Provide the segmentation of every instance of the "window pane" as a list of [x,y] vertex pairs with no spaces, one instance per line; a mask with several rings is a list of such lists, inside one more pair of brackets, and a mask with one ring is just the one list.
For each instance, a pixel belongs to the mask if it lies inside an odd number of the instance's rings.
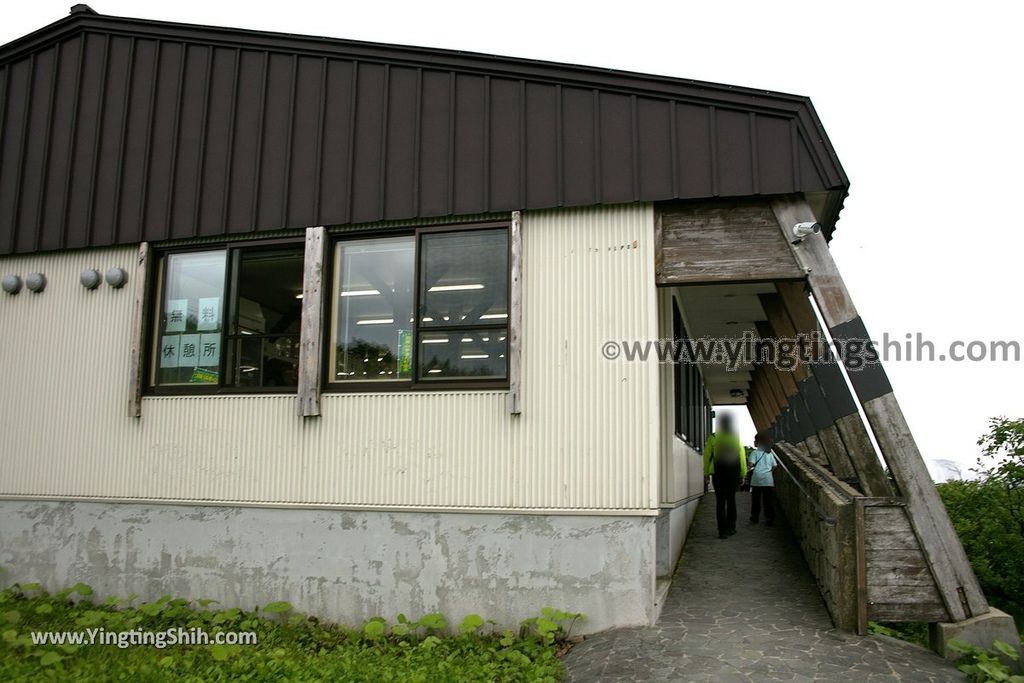
[[296,387],[298,380],[298,349],[301,325],[304,252],[301,246],[274,249],[249,249],[234,252],[236,290],[233,294],[230,334],[227,346],[229,375],[226,384],[243,387]]
[[185,384],[217,384],[219,375],[223,312],[223,293],[225,274],[225,250],[194,253],[170,254],[164,258],[164,283],[162,293],[162,306],[157,338],[156,383],[162,385]]
[[413,291],[415,237],[411,236],[392,238],[357,240],[339,243],[335,251],[335,281],[333,290],[334,324],[332,345],[334,358],[332,374],[334,381],[389,381],[411,379]]
[[503,327],[465,331],[428,331],[420,334],[418,354],[420,371],[419,378],[424,381],[455,378],[502,379],[506,377],[507,330]]
[[299,335],[301,323],[304,254],[301,246],[286,249],[264,250],[244,250],[237,253],[238,265],[236,304],[232,334],[286,334]]
[[291,336],[276,337],[266,336],[242,336],[232,338],[228,344],[228,350],[232,375],[231,382],[234,386],[254,388],[296,387],[298,382],[298,360],[299,338]]
[[420,301],[420,323],[423,328],[455,326],[505,325],[507,320],[508,258],[507,229],[473,230],[454,233],[425,234],[422,238]]

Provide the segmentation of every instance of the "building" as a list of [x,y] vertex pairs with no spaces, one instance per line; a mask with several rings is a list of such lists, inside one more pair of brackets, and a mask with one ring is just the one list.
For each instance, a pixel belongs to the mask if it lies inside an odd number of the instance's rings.
[[[746,404],[759,428],[775,430],[796,467],[816,467],[860,498],[895,500],[866,433],[872,428],[902,492],[895,514],[914,528],[917,552],[935,577],[927,595],[906,598],[930,621],[957,621],[989,611],[944,513],[932,508],[935,493],[880,367],[851,375],[858,397],[847,390],[839,363],[785,373],[767,364],[662,363],[609,359],[605,344],[673,338],[774,338],[816,327],[809,291],[835,336],[867,337],[827,251],[849,183],[808,98],[685,80],[474,54],[110,17],[77,4],[70,16],[0,48],[0,269],[9,293],[0,295],[0,368],[7,390],[0,402],[0,561],[11,580],[31,577],[52,586],[85,580],[101,594],[185,595],[246,607],[285,598],[301,610],[352,623],[376,615],[477,612],[512,624],[546,604],[587,613],[589,630],[653,621],[703,487],[699,447],[710,428],[711,405]],[[822,231],[793,244],[796,222]]]

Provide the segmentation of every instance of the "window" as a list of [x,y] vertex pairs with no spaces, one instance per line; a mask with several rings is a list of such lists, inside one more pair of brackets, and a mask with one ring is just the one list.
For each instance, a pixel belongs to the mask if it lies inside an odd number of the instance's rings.
[[[703,378],[697,364],[692,359],[692,347],[688,347],[686,352],[674,366],[674,428],[675,434],[699,450],[709,434],[710,412],[711,408],[707,398]],[[676,343],[682,343],[689,340],[682,318],[676,306],[673,302],[673,336]]]
[[329,368],[330,381],[343,386],[370,383],[397,387],[443,385],[457,381],[503,382],[507,379],[508,271],[508,228],[478,228],[455,231],[424,229],[413,235],[348,239],[335,243],[332,327]]
[[413,275],[415,260],[415,237],[408,237],[358,240],[338,243],[335,248],[334,323],[334,381],[397,381],[412,379],[411,357],[413,317]]
[[299,336],[301,328],[303,249],[301,245],[235,247],[201,251],[166,253],[159,262],[159,314],[156,321],[152,383],[155,388],[205,388],[210,391],[225,389],[237,391],[295,388],[297,384]]

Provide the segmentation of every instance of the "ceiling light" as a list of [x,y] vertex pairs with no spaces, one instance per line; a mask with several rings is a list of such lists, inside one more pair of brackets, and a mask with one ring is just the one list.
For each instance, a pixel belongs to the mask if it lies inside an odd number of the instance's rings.
[[469,337],[465,337],[460,340],[464,343],[472,342],[474,340],[473,339]]
[[439,368],[436,368],[428,370],[428,374],[433,374],[440,373],[443,371]]
[[365,319],[357,321],[356,325],[373,325],[394,324],[394,318],[378,318],[376,319]]
[[477,283],[478,284],[448,285],[437,285],[428,289],[428,292],[443,292],[454,291],[477,290],[483,289],[485,285]]
[[369,296],[381,294],[378,290],[374,289],[363,289],[361,290],[354,290],[342,291],[340,294],[341,297],[364,296]]
[[472,359],[484,359],[489,358],[489,354],[465,354],[461,356],[461,359],[467,360]]
[[295,298],[300,300],[304,298],[304,294],[302,293],[298,293],[300,294],[295,295]]
[[485,314],[480,316],[480,319],[505,319],[509,316],[506,312],[501,314]]
[[435,338],[423,339],[420,343],[427,344],[446,343],[449,341],[447,337],[443,338]]

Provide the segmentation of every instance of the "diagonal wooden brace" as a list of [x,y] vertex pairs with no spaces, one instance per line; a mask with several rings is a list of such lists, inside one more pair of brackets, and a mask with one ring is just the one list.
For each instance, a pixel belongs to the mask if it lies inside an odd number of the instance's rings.
[[[927,558],[938,589],[952,621],[959,621],[989,612],[989,606],[925,464],[883,368],[880,363],[867,363],[858,371],[847,371],[848,376],[902,497],[913,527]],[[797,223],[816,221],[813,213],[803,198],[780,198],[772,201],[772,209],[798,263],[806,273],[811,292],[833,339],[869,339],[866,328],[857,311],[822,234],[812,234],[794,243],[792,229]]]

